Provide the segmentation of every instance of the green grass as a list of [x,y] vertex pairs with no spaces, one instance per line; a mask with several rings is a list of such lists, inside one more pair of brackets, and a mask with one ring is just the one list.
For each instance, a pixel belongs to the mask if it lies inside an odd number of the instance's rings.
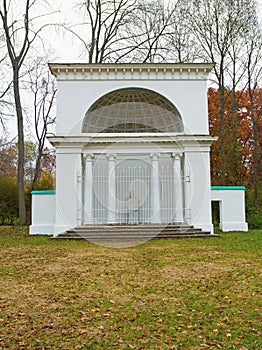
[[262,231],[257,230],[246,233],[233,233],[221,234],[219,238],[205,239],[155,240],[136,247],[116,249],[97,246],[85,241],[56,241],[44,236],[30,237],[26,228],[0,227],[1,280],[0,285],[0,349],[230,349],[262,349],[261,318],[261,243]]

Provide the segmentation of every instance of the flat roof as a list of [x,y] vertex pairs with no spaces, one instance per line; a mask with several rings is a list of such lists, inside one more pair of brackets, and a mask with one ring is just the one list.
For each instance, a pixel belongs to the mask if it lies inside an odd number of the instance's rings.
[[203,75],[207,76],[216,63],[207,63],[203,62],[193,63],[87,63],[81,62],[75,63],[55,62],[51,62],[48,64],[52,73],[57,77],[63,75],[75,75],[75,77],[80,75],[89,78],[95,75],[102,75],[108,78],[109,76],[113,79],[117,73],[124,78],[126,76],[144,74],[156,76],[159,75],[166,75],[167,80],[173,76],[185,75],[189,76],[193,74],[195,78],[203,78]]

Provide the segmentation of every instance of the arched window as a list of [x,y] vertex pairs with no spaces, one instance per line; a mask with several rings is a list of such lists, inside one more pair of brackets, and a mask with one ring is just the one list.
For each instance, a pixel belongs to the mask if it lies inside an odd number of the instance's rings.
[[99,98],[89,109],[85,116],[82,129],[82,133],[96,133],[100,132],[109,133],[118,133],[125,132],[134,133],[157,132],[183,132],[183,125],[180,115],[175,106],[167,99],[161,95],[153,91],[139,88],[125,88],[113,91]]

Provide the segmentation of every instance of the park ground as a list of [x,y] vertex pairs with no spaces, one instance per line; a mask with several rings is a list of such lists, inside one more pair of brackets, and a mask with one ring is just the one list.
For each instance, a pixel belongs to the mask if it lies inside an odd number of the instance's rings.
[[153,240],[144,244],[130,248],[108,248],[92,244],[86,241],[62,241],[52,240],[46,236],[28,236],[28,228],[0,227],[0,254],[1,258],[0,281],[0,349],[227,349],[236,349],[241,350],[262,349],[261,318],[261,248],[262,230],[252,230],[246,233],[242,232],[223,233],[217,238],[166,240]]

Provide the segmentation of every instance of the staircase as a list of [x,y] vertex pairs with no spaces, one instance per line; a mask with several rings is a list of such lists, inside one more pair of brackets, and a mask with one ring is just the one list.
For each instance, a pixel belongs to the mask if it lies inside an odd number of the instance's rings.
[[70,239],[79,240],[84,239],[96,243],[102,243],[119,242],[123,241],[127,242],[140,243],[154,238],[161,239],[193,238],[194,237],[214,237],[218,235],[211,235],[210,232],[184,224],[170,224],[166,225],[160,224],[149,224],[145,225],[139,224],[141,225],[91,225],[79,226],[53,237],[55,239]]

